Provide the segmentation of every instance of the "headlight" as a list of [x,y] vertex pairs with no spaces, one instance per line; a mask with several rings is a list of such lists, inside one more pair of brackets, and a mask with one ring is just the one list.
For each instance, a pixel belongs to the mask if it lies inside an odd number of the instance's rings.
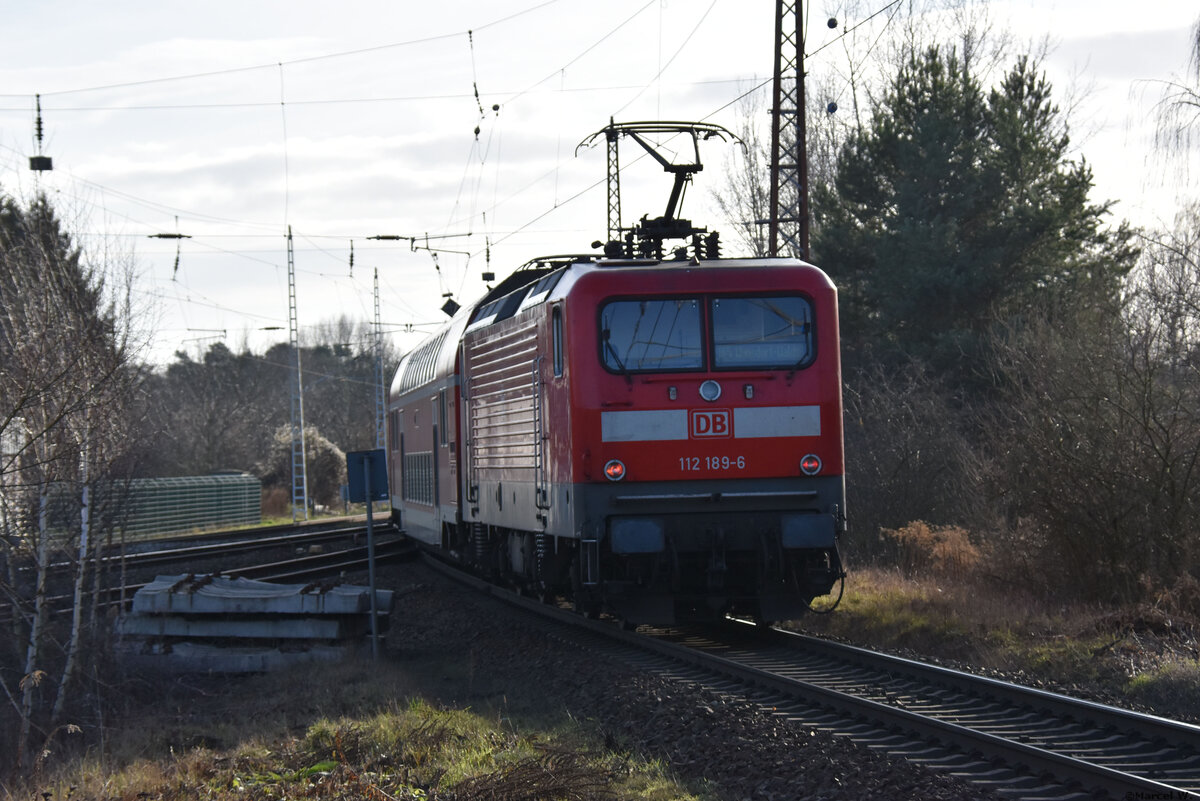
[[800,468],[803,473],[810,476],[815,475],[820,471],[822,464],[820,458],[814,454],[808,454],[801,459]]
[[613,459],[607,462],[604,467],[604,473],[607,478],[612,481],[619,481],[623,479],[626,471],[625,466],[620,460]]

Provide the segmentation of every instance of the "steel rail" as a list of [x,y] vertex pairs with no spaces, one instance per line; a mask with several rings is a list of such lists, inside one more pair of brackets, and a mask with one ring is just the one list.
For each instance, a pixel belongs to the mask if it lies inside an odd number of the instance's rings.
[[1013,705],[1039,708],[1064,718],[1085,719],[1090,723],[1106,728],[1139,732],[1149,739],[1168,739],[1173,745],[1194,749],[1200,759],[1200,726],[1131,710],[1124,709],[953,669],[796,633],[773,629],[770,634],[786,647],[812,653],[824,653],[843,661],[850,661],[872,670],[902,673],[963,692],[991,696]]
[[273,536],[301,530],[312,531],[323,531],[328,529],[346,526],[365,526],[365,514],[359,514],[306,521],[288,522],[231,529],[213,530],[187,534],[174,534],[164,537],[128,540],[123,544],[114,544],[114,548],[132,549],[149,547],[153,548],[170,544],[185,548],[188,544],[200,544],[232,539],[237,540],[253,537],[261,538],[265,535]]
[[[224,532],[216,539],[211,534],[201,535],[199,544],[184,545],[146,550],[135,550],[126,554],[112,553],[99,557],[91,563],[108,570],[140,570],[154,565],[225,556],[232,554],[319,543],[351,536],[365,535],[365,524],[342,528],[326,528],[312,529],[289,525],[269,528],[290,533],[263,537],[257,535],[264,529],[254,528]],[[48,566],[48,576],[53,581],[75,569],[75,561],[55,561]],[[34,568],[30,565],[22,565],[17,568],[19,574],[28,575]],[[0,618],[4,617],[11,604],[0,602]],[[179,543],[192,541],[188,539],[175,539],[168,542]]]
[[[102,556],[101,561],[114,564],[124,561],[128,567],[138,567],[160,563],[168,563],[198,557],[293,546],[339,539],[349,536],[365,535],[365,524],[342,528],[326,529],[318,531],[300,530],[295,533],[261,537],[254,536],[255,529],[227,533],[230,540],[219,542],[205,542],[201,544],[181,546],[121,555]],[[289,526],[293,531],[296,526]]]
[[[368,547],[365,545],[329,553],[304,556],[277,562],[226,571],[228,576],[280,581],[282,580],[325,577],[335,573],[366,570],[368,563]],[[375,543],[375,557],[377,562],[386,562],[408,558],[416,554],[415,547],[410,540],[396,538]]]
[[[944,717],[875,700],[862,693],[863,679],[844,674],[825,681],[806,680],[782,673],[794,666],[785,664],[773,669],[755,667],[739,657],[723,656],[706,649],[656,637],[649,637],[648,647],[761,688],[857,718],[864,718],[889,730],[897,729],[961,751],[976,751],[1032,773],[1053,775],[1059,783],[1075,784],[1087,791],[1097,790],[1118,798],[1137,793],[1146,798],[1200,798],[1189,789],[1015,739],[1048,723],[1044,712],[1038,712],[1008,737]],[[954,680],[960,687],[982,678],[904,659],[915,673],[917,667],[934,669],[928,673],[943,679],[954,673]],[[1108,717],[1119,717],[1125,711],[1081,701],[1072,707],[1076,715],[1104,711]],[[1170,724],[1159,736],[1194,727],[1174,721],[1163,721]],[[980,686],[994,691],[1006,683],[987,678]],[[864,662],[873,652],[855,648],[854,657]],[[1056,695],[1060,711],[1076,699]],[[1050,696],[1055,695],[1008,684],[1015,698],[1021,689]],[[828,654],[833,643],[817,641]]]
[[[282,580],[319,578],[342,572],[366,570],[368,563],[367,545],[351,547],[320,554],[311,554],[293,558],[220,571],[225,575],[263,580]],[[398,538],[376,543],[376,560],[385,562],[408,558],[416,552],[410,541]],[[99,604],[107,606],[128,603],[136,592],[149,582],[143,582],[99,589]],[[56,595],[46,597],[45,602],[53,612],[69,609],[74,595]],[[365,533],[365,525],[339,530],[338,537],[360,532]],[[0,608],[0,620],[8,619],[12,613],[11,604],[2,604]],[[221,552],[223,546],[219,544],[196,547],[211,548],[213,553]],[[282,537],[285,542],[277,543],[273,547],[285,546],[296,542]],[[190,548],[173,549],[172,553],[191,552]],[[177,556],[171,562],[185,557]]]
[[[952,764],[955,774],[1011,797],[1095,798],[1097,793],[1116,798],[1200,798],[1200,771],[1173,769],[1161,780],[1148,775],[1163,764],[1150,761],[1156,756],[1171,756],[1200,736],[1200,727],[1112,707],[831,642],[772,630],[751,630],[774,646],[785,642],[787,652],[730,655],[731,645],[701,637],[708,645],[689,644],[679,630],[630,632],[608,621],[591,620],[471,576],[423,551],[430,566],[502,601],[667,661],[654,669],[676,675],[681,664],[696,672],[684,676],[747,697],[778,714],[786,713],[877,748],[927,764]],[[975,710],[986,720],[1007,719],[989,731],[962,715],[955,719],[933,716],[912,703],[909,709],[867,696],[861,687],[871,683],[874,691],[900,674],[916,676],[929,687],[974,694],[979,700]],[[1065,721],[1075,731],[1091,729],[1117,733],[1077,756],[1022,740],[1038,734],[1050,736],[1047,726],[1063,727]],[[823,678],[808,680],[786,675],[809,650],[826,662]],[[1099,762],[1123,750],[1135,752],[1140,763],[1127,769]],[[1125,729],[1138,730],[1143,741],[1159,745],[1157,755],[1119,735]],[[1011,777],[1024,777],[1029,787],[1004,789]],[[845,656],[838,665],[832,655],[844,651]],[[988,705],[999,707],[986,716]]]

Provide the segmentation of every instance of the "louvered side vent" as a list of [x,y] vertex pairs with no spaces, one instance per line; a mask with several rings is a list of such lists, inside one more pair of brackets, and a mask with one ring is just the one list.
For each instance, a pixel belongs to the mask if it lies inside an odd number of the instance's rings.
[[538,439],[536,435],[534,398],[530,378],[530,366],[536,356],[536,328],[532,321],[512,320],[495,326],[481,336],[470,338],[465,348],[470,380],[472,465],[481,480],[498,479],[503,472],[511,475],[511,471],[529,471],[527,479],[532,480],[536,464]]

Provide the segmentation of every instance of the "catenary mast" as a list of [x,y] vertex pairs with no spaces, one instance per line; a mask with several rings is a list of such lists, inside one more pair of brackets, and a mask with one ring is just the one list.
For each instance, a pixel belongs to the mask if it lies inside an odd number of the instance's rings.
[[802,13],[800,0],[777,0],[775,19],[775,67],[773,83],[769,209],[769,255],[793,255],[809,259],[809,227],[806,143]]

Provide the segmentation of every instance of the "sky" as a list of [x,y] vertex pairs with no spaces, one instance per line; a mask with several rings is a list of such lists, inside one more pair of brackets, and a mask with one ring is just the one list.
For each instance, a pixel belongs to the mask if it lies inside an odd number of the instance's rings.
[[[194,356],[217,341],[258,351],[288,338],[287,229],[292,229],[300,336],[333,317],[373,319],[373,273],[378,270],[382,327],[400,349],[411,347],[445,318],[439,310],[447,294],[464,303],[484,292],[484,271],[502,276],[537,255],[587,252],[605,233],[605,149],[576,147],[610,120],[697,120],[739,129],[746,105],[737,98],[768,81],[773,67],[773,1],[759,0],[492,0],[475,2],[210,0],[204,3],[58,0],[0,1],[0,190],[24,198],[44,190],[88,254],[104,264],[133,267],[146,360],[163,365],[180,349]],[[1189,189],[1180,167],[1155,154],[1151,135],[1161,82],[1186,75],[1189,31],[1200,11],[1182,0],[1145,0],[1135,6],[1113,0],[962,0],[999,30],[1012,31],[1016,53],[1030,43],[1047,43],[1044,67],[1060,104],[1071,109],[1073,154],[1094,167],[1096,200],[1116,200],[1115,216],[1144,226],[1168,223]],[[830,76],[845,109],[847,42],[861,55],[888,32],[889,0],[811,3],[807,47],[810,76]],[[627,140],[622,149],[623,222],[663,213],[670,179]],[[738,148],[713,140],[700,150],[705,166],[688,193],[682,215],[712,229],[724,227],[711,199]],[[30,172],[28,158],[39,153],[53,159],[53,172]],[[35,95],[40,93],[44,139],[35,141]],[[769,84],[751,95],[768,107]]]

